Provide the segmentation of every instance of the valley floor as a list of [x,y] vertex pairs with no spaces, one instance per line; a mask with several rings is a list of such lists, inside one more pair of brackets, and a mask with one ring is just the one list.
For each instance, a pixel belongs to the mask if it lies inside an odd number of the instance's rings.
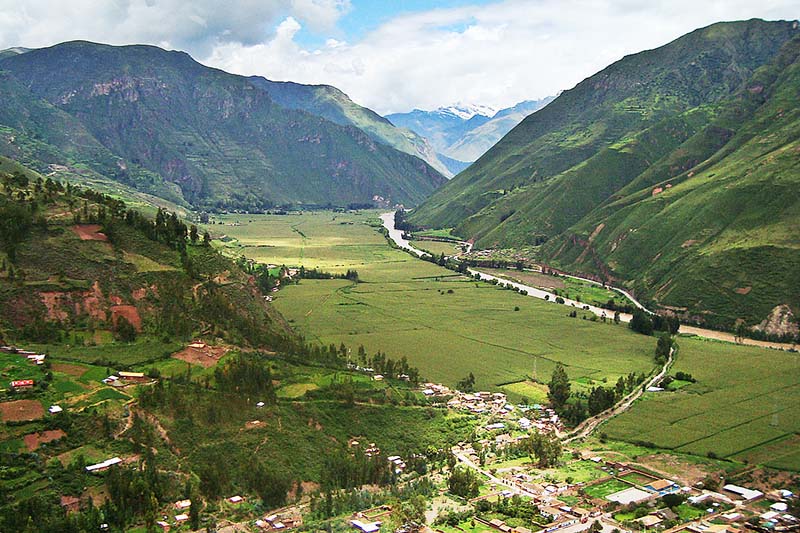
[[[274,251],[272,262],[333,270],[358,269],[359,284],[344,280],[302,280],[279,291],[274,303],[297,331],[324,344],[343,342],[353,347],[363,344],[369,354],[379,349],[394,358],[405,357],[429,379],[451,385],[473,372],[479,388],[501,390],[516,400],[546,402],[547,382],[556,362],[564,363],[575,391],[587,390],[594,386],[611,383],[630,372],[649,374],[655,367],[652,355],[656,339],[632,333],[627,327],[596,319],[576,301],[577,318],[567,317],[570,309],[465,277],[387,246],[374,213],[350,214],[324,212],[282,216],[229,216],[220,219],[229,238],[228,251],[264,261]],[[800,469],[795,445],[800,426],[797,414],[800,360],[798,354],[679,336],[676,363],[672,370],[694,374],[698,381],[664,392],[647,393],[628,411],[597,430],[613,438],[681,452],[727,458],[731,460],[768,463],[783,468]]]

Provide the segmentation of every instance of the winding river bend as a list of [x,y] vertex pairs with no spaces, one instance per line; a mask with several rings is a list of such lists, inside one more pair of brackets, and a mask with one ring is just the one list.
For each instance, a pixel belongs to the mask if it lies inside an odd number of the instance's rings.
[[[496,280],[500,284],[526,291],[529,296],[555,302],[556,295],[539,288],[501,278],[479,270],[470,268],[468,272],[473,275],[479,274],[482,280]],[[400,248],[418,257],[422,257],[425,253],[412,245],[408,240],[403,237],[403,232],[394,227],[394,212],[388,212],[380,215],[381,219],[390,239]],[[692,335],[705,338],[735,343],[736,339],[734,334],[681,324],[679,333],[683,334]],[[588,311],[601,317],[613,318],[615,312],[569,299],[564,299],[564,305],[575,309]],[[795,348],[794,344],[763,341],[745,338],[741,344],[784,350]],[[620,321],[626,323],[630,322],[632,315],[625,313],[620,313]],[[634,304],[649,312],[646,308],[634,299],[629,297]],[[611,288],[628,296],[627,292],[622,289],[610,287]],[[577,279],[585,280],[576,276],[571,276]]]

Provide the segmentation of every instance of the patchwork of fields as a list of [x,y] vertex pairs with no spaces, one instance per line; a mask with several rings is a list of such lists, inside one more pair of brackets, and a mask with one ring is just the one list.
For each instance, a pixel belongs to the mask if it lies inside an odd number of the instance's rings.
[[781,468],[800,470],[800,408],[800,358],[799,354],[687,338],[679,340],[679,352],[673,370],[691,373],[697,381],[672,392],[648,393],[629,411],[610,421],[603,429],[612,438],[635,442],[645,442],[682,452],[703,455],[710,454],[735,460],[762,463]]
[[[653,367],[652,356],[655,340],[630,333],[625,327],[568,317],[566,308],[478,282],[389,247],[380,232],[366,224],[376,215],[313,213],[305,215],[226,217],[228,223],[236,220],[241,226],[225,226],[226,233],[245,246],[235,250],[262,262],[321,267],[332,270],[357,269],[362,283],[354,284],[345,280],[305,280],[282,290],[275,299],[275,306],[302,334],[326,344],[343,342],[353,349],[362,343],[370,354],[380,350],[393,358],[407,357],[427,378],[452,385],[472,371],[480,388],[518,382],[534,377],[546,383],[557,361],[563,362],[577,387],[616,381],[618,376],[632,372],[648,373]],[[534,387],[531,395],[515,394],[516,386],[506,391],[519,398],[542,399]],[[282,252],[278,259],[263,255],[274,249]]]
[[[556,361],[564,362],[575,389],[580,390],[601,383],[612,384],[619,375],[652,370],[655,339],[634,334],[622,326],[568,317],[566,308],[478,282],[388,247],[382,235],[367,223],[376,219],[376,213],[342,214],[324,213],[278,216],[222,216],[225,227],[228,251],[268,263],[318,267],[335,272],[357,268],[362,283],[354,284],[346,280],[306,280],[279,291],[274,304],[301,334],[325,344],[343,342],[353,349],[362,343],[370,353],[380,350],[395,358],[406,356],[427,378],[452,385],[472,371],[480,388],[499,388],[517,399],[546,400],[546,386],[533,380],[547,383]],[[607,423],[602,430],[615,440],[649,444],[683,453],[713,456],[800,470],[800,358],[795,354],[682,337],[674,371],[692,373],[698,383],[679,383],[673,392],[646,394],[631,410]],[[223,226],[211,225],[219,233]]]

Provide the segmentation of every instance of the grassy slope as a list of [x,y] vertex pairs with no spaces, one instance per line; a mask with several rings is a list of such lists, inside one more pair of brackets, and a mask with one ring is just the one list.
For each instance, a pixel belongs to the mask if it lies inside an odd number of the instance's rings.
[[[525,121],[464,175],[441,189],[411,218],[450,226],[463,217],[455,232],[478,239],[477,246],[519,246],[547,236],[552,238],[540,251],[541,258],[564,269],[600,275],[628,285],[644,300],[684,313],[684,318],[719,327],[731,327],[738,318],[752,325],[762,321],[777,304],[790,304],[796,313],[800,304],[800,289],[791,273],[799,267],[796,182],[797,113],[791,103],[800,84],[796,63],[798,42],[789,23],[752,22],[719,24],[697,31],[659,49],[630,56],[585,81]],[[654,197],[655,187],[667,188]],[[632,83],[635,72],[642,80]]]
[[[797,189],[800,113],[793,104],[800,81],[800,39],[786,49],[778,62],[760,70],[740,95],[721,105],[713,122],[666,158],[672,164],[679,155],[705,161],[670,180],[672,187],[655,196],[651,195],[652,176],[641,175],[639,185],[646,189],[628,189],[623,197],[599,208],[569,231],[580,239],[578,244],[566,237],[547,244],[544,252],[569,268],[594,271],[593,259],[597,256],[612,269],[613,275],[629,282],[642,295],[662,305],[687,308],[689,315],[706,312],[704,320],[726,326],[743,317],[749,325],[761,321],[776,304],[789,303],[796,313],[800,308],[800,286],[792,273],[800,267],[798,244],[800,204]],[[725,130],[729,139],[719,150],[708,150],[710,135]],[[586,243],[591,242],[591,254],[585,253]],[[651,174],[658,175],[658,165]]]
[[[21,82],[8,90],[18,101],[18,112],[7,120],[21,143],[34,144],[41,138],[54,153],[49,157],[31,155],[33,161],[75,164],[58,152],[64,152],[103,175],[153,192],[152,187],[176,187],[181,198],[198,206],[259,206],[269,202],[346,203],[371,201],[374,194],[399,202],[417,203],[445,179],[420,160],[373,141],[357,128],[340,126],[317,116],[276,106],[264,92],[256,89],[247,79],[204,67],[185,54],[145,46],[113,47],[82,42],[71,42],[5,59],[2,67]],[[27,111],[41,108],[61,120],[54,122]],[[66,133],[73,130],[82,132],[88,142],[73,142]]]
[[[462,225],[459,230],[487,245],[492,241],[480,240],[511,211],[492,209],[504,189],[526,187],[518,212],[505,219],[504,224],[513,224],[515,219],[529,219],[529,228],[551,234],[547,227],[538,227],[539,214],[521,206],[533,208],[546,198],[560,200],[575,187],[558,186],[565,179],[560,175],[628,136],[704,103],[717,101],[733,93],[758,67],[767,62],[793,33],[790,22],[753,21],[718,24],[691,33],[663,47],[626,57],[564,93],[546,107],[527,118],[466,171],[437,191],[414,215],[414,222],[441,227]],[[607,198],[607,187],[595,190],[594,206]]]

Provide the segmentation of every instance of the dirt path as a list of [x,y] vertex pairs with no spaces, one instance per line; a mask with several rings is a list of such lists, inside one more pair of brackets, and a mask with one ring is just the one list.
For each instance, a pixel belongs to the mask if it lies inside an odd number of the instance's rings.
[[648,381],[644,385],[636,387],[634,391],[617,403],[614,407],[586,420],[580,424],[571,432],[567,434],[567,437],[561,441],[566,444],[586,437],[600,425],[609,419],[622,413],[631,407],[634,402],[641,397],[645,389],[649,387],[654,386],[662,380],[666,375],[674,360],[674,348],[672,348],[668,359],[659,371]]

